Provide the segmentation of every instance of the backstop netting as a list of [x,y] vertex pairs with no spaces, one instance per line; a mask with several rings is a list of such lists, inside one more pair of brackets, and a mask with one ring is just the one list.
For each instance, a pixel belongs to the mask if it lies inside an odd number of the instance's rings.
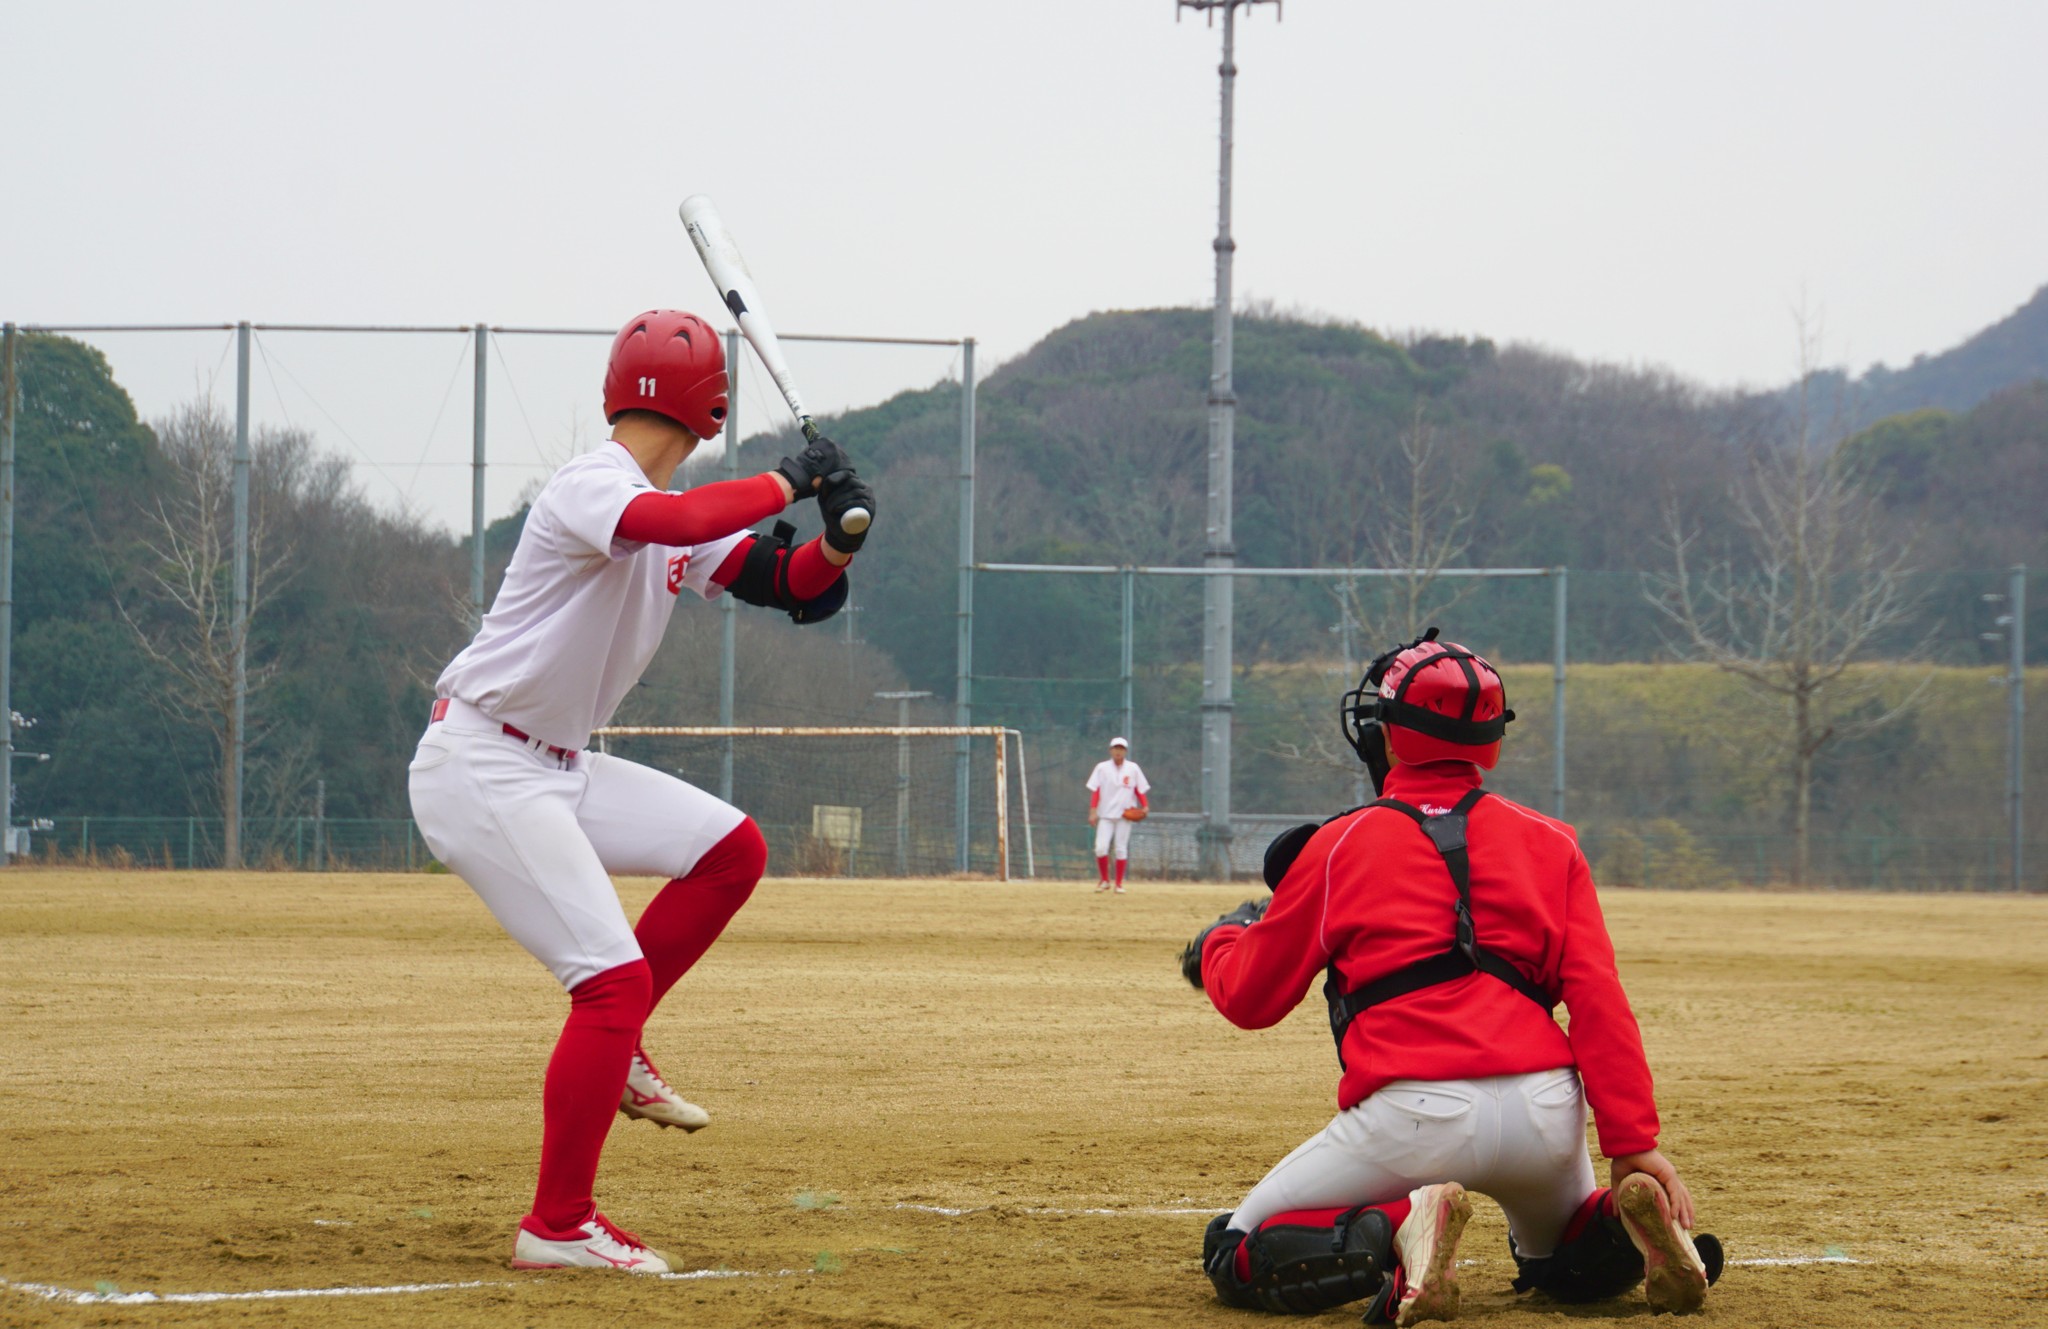
[[1034,875],[1035,857],[1029,822],[1030,794],[1021,733],[994,726],[842,726],[820,727],[615,726],[597,731],[593,741],[600,750],[664,771],[724,798],[752,816],[769,842],[769,875],[896,877],[971,876],[1005,880]]

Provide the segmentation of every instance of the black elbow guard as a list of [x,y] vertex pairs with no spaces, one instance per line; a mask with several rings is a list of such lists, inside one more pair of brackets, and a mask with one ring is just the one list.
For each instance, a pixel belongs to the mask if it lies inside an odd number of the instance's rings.
[[736,579],[726,590],[746,604],[782,609],[800,626],[821,622],[837,614],[849,595],[848,579],[843,572],[826,590],[810,600],[798,600],[788,587],[790,543],[796,529],[788,522],[778,521],[769,535],[755,535]]

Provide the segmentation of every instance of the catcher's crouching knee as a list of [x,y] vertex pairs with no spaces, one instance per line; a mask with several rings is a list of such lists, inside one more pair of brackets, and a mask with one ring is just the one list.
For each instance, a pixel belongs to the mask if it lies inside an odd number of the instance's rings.
[[1393,1267],[1393,1227],[1386,1214],[1377,1209],[1361,1207],[1347,1210],[1321,1210],[1277,1215],[1249,1234],[1229,1228],[1230,1213],[1212,1219],[1204,1239],[1204,1267],[1221,1301],[1230,1306],[1282,1314],[1314,1314],[1375,1295]]

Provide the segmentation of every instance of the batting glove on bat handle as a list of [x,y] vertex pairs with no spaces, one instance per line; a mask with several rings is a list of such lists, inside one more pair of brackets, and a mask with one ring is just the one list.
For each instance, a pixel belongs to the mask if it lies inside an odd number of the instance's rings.
[[858,552],[863,545],[876,508],[874,491],[850,469],[827,476],[817,498],[825,526],[825,541],[834,550],[849,555]]
[[785,456],[775,469],[788,481],[797,499],[812,497],[820,491],[827,477],[836,473],[850,471],[853,465],[840,446],[822,435],[809,443],[794,456]]

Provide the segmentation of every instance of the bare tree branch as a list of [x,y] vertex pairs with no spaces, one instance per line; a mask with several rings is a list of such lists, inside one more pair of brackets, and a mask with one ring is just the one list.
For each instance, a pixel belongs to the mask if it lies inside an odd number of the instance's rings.
[[[1810,866],[1810,818],[1814,763],[1829,742],[1872,732],[1910,713],[1926,687],[1926,677],[1900,701],[1863,714],[1889,681],[1889,670],[1856,669],[1911,617],[1916,603],[1907,588],[1911,543],[1887,522],[1835,441],[1817,439],[1810,393],[1816,377],[1815,343],[1801,318],[1801,398],[1793,432],[1779,446],[1759,448],[1733,504],[1741,550],[1719,559],[1703,559],[1697,532],[1688,529],[1674,499],[1662,510],[1671,572],[1650,578],[1647,596],[1664,618],[1675,654],[1710,663],[1785,706],[1791,726],[1780,739],[1793,791],[1794,884],[1804,883]],[[1909,647],[1906,659],[1921,655],[1928,642]]]

